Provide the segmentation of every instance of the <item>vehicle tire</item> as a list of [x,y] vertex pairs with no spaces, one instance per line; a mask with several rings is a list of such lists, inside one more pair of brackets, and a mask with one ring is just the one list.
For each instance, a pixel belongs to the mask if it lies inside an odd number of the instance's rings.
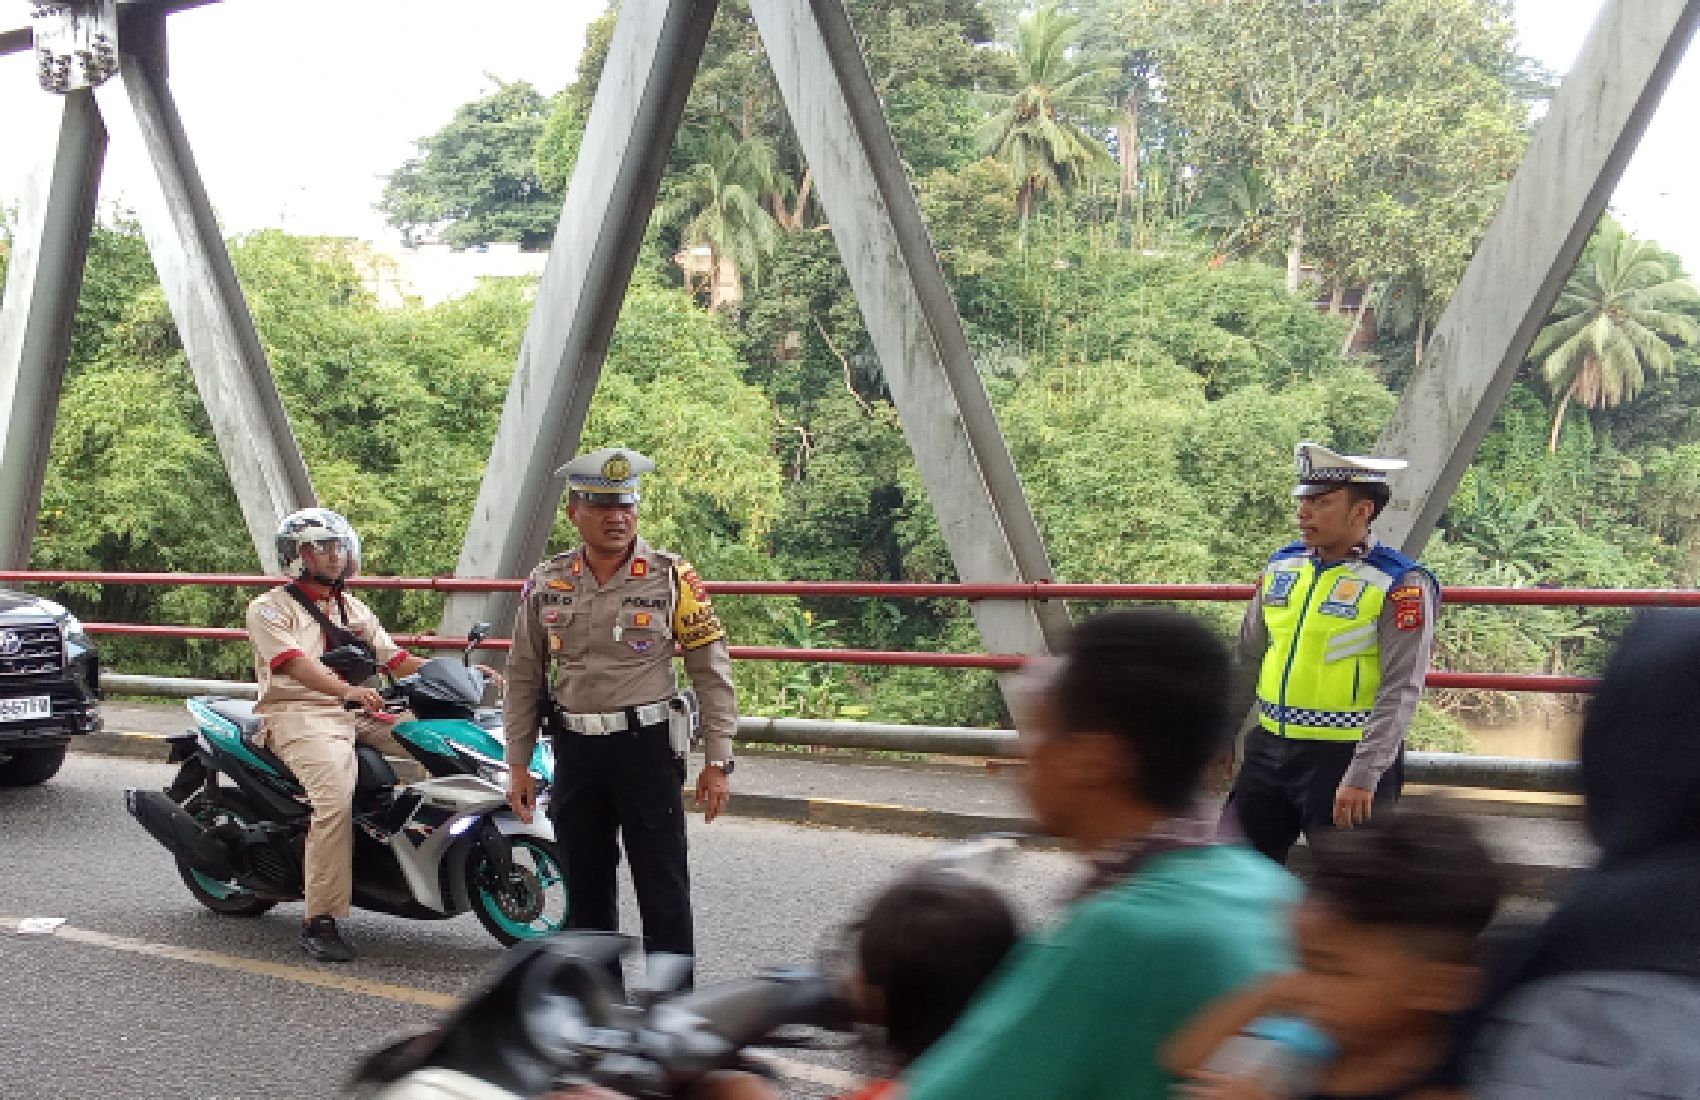
[[[180,876],[190,892],[203,906],[221,915],[239,917],[256,917],[272,909],[278,902],[262,898],[232,883],[218,881],[190,867],[184,859],[178,858],[176,862]],[[233,792],[220,790],[210,800],[205,789],[198,791],[183,803],[183,809],[198,821],[208,826],[230,822],[248,824],[258,817]]]
[[506,837],[513,869],[504,882],[495,882],[483,849],[475,843],[468,851],[465,883],[470,903],[481,924],[504,946],[552,934],[566,927],[568,904],[563,861],[555,843],[528,835]]
[[9,758],[0,764],[0,787],[20,787],[40,784],[51,778],[60,770],[68,751],[68,746],[61,745],[56,747],[19,749],[8,754]]

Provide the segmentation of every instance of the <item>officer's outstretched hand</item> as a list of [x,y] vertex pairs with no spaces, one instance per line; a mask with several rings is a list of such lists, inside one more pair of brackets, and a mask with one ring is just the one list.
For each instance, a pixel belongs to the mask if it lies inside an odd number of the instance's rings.
[[723,810],[729,801],[730,789],[729,777],[718,767],[705,766],[699,774],[694,800],[697,808],[703,811],[705,824],[712,823]]
[[533,819],[536,802],[536,787],[535,780],[528,768],[515,768],[509,770],[508,789],[508,799],[510,806],[523,822],[530,823]]

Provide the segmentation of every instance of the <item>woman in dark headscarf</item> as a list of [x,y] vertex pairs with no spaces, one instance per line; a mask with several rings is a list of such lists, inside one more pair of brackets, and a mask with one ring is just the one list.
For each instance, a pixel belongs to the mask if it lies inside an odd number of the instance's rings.
[[1600,849],[1599,859],[1545,923],[1503,951],[1489,981],[1472,1071],[1472,1093],[1481,1100],[1538,1096],[1542,1099],[1700,1096],[1700,868],[1700,610],[1645,613],[1628,631],[1588,709],[1580,744],[1587,827]]

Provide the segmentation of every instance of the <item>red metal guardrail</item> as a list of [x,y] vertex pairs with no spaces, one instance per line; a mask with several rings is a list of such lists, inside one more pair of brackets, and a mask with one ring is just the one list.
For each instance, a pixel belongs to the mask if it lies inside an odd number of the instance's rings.
[[[981,584],[854,582],[720,581],[706,584],[715,595],[842,597],[846,598],[1002,600],[1199,601],[1225,602],[1249,600],[1255,586],[1216,584],[1109,584],[1083,583]],[[1443,589],[1447,604],[1497,606],[1700,607],[1700,590],[1456,587]],[[732,646],[733,659],[869,665],[1007,670],[1018,668],[1027,658],[1018,654],[978,654]],[[0,583],[184,585],[265,588],[279,584],[278,578],[259,575],[53,571],[0,571]],[[1430,687],[1579,694],[1593,690],[1594,678],[1543,674],[1468,673],[1436,670],[1427,676]],[[523,580],[443,577],[357,577],[351,588],[456,592],[519,591]],[[90,633],[119,636],[246,641],[246,632],[240,629],[113,623],[84,623]],[[416,649],[456,649],[463,640],[432,635],[397,635],[398,643]],[[508,640],[491,638],[482,648],[506,649]]]

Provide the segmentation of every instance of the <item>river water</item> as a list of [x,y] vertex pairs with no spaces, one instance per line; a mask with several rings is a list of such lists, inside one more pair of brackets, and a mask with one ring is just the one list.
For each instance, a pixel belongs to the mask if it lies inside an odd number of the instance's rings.
[[1525,758],[1571,760],[1576,758],[1581,719],[1580,712],[1566,711],[1552,714],[1537,714],[1517,722],[1491,726],[1470,725],[1469,729],[1481,754]]

